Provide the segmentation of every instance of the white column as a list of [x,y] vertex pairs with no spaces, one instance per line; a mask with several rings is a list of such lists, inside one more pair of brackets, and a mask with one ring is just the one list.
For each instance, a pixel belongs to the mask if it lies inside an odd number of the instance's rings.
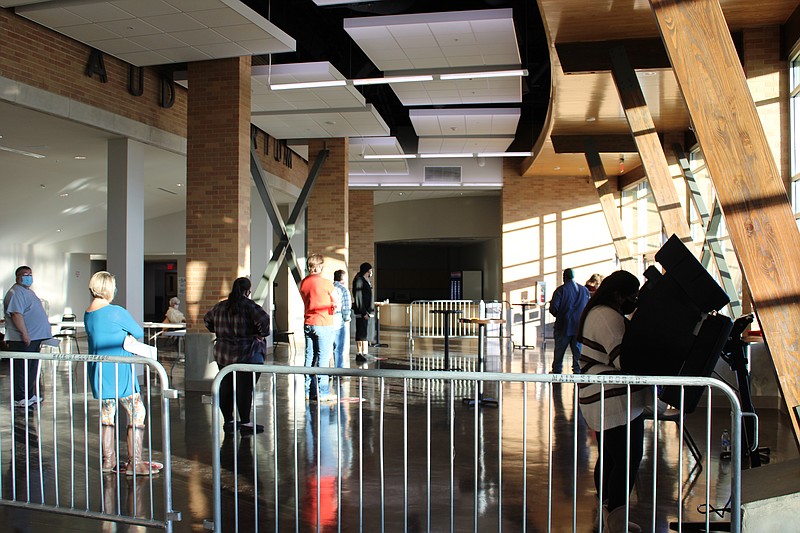
[[108,141],[108,157],[107,202],[108,206],[107,227],[107,257],[108,271],[115,275],[118,292],[114,303],[125,307],[138,322],[143,322],[144,302],[144,174],[143,167],[144,145],[126,138],[121,138]]

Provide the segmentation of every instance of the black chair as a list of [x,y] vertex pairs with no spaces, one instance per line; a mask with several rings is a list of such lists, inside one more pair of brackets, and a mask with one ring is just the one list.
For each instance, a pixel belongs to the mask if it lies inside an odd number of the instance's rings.
[[[77,328],[68,326],[63,326],[63,324],[58,333],[54,334],[53,337],[59,339],[59,352],[65,353],[61,348],[61,343],[66,340],[69,348],[72,349],[72,342],[74,341],[78,354],[80,354],[80,349],[77,337]],[[76,322],[77,318],[75,314],[64,314],[62,317],[61,322]],[[69,354],[69,351],[65,352]]]

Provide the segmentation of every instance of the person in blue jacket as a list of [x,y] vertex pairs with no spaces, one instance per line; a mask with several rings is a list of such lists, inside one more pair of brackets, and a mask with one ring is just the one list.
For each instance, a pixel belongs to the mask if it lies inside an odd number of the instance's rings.
[[555,343],[554,348],[554,358],[551,373],[559,375],[562,371],[563,360],[567,347],[571,348],[573,373],[580,374],[580,364],[581,348],[577,338],[577,331],[581,315],[590,297],[588,289],[574,281],[574,271],[569,267],[562,272],[563,284],[554,291],[548,311],[555,317],[554,332]]
[[[146,410],[141,398],[138,381],[134,373],[132,364],[90,362],[87,371],[92,393],[96,399],[101,399],[101,424],[102,472],[113,472],[117,470],[116,443],[116,416],[117,402],[127,411],[129,423],[127,434],[128,460],[124,467],[126,475],[145,475],[156,472],[155,466],[143,460],[142,449],[145,425]],[[83,316],[88,339],[89,354],[98,355],[121,356],[132,355],[123,348],[123,342],[128,334],[138,339],[144,336],[144,330],[123,307],[111,304],[116,294],[115,277],[108,272],[100,271],[91,276],[89,290],[93,299]]]

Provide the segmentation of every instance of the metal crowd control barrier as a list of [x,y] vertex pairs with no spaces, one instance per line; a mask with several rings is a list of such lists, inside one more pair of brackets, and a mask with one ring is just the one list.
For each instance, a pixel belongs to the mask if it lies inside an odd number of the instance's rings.
[[[414,338],[444,338],[444,316],[431,311],[453,310],[461,312],[450,323],[449,338],[478,338],[478,325],[461,323],[456,319],[460,317],[503,318],[507,315],[508,302],[477,300],[416,300],[409,305],[409,346],[413,350]],[[491,325],[487,330],[487,338],[503,337],[503,330],[502,325]]]
[[[609,375],[563,375],[339,369],[237,364],[224,367],[212,384],[212,451],[214,516],[204,526],[213,531],[467,531],[588,531],[594,509],[600,531],[605,517],[596,511],[603,496],[594,494],[591,466],[597,456],[597,446],[579,415],[578,384],[600,383],[600,398],[605,406],[607,385],[625,385],[629,397],[633,386],[641,386],[654,405],[659,386],[679,386],[682,408],[684,387],[703,387],[706,393],[704,455],[685,481],[684,463],[692,461],[680,436],[684,431],[684,411],[680,409],[677,434],[661,428],[658,409],[654,409],[652,430],[644,434],[645,460],[639,470],[635,503],[627,496],[625,518],[636,518],[643,530],[666,531],[665,519],[685,520],[686,498],[711,511],[713,501],[725,501],[730,493],[731,531],[740,532],[741,409],[735,392],[725,383],[711,378],[655,377]],[[250,438],[229,435],[220,443],[219,389],[222,378],[238,371],[248,379],[262,373],[261,397],[254,402],[252,422],[264,424],[266,433]],[[719,479],[711,479],[712,388],[728,399],[730,408],[731,458],[729,474],[720,468]],[[333,390],[340,391],[340,402],[310,403],[304,396],[305,375],[330,375]],[[499,409],[473,409],[457,401],[452,381],[472,381],[472,397],[477,400],[479,381],[484,381],[484,394],[493,393]],[[629,429],[626,454],[632,453]],[[663,470],[668,471],[662,484],[657,483]],[[705,517],[705,531],[711,522],[709,511]],[[344,398],[348,392],[357,395],[355,400]],[[627,417],[630,423],[631,409],[629,399]]]
[[[71,515],[111,522],[162,528],[171,533],[173,521],[180,521],[180,514],[172,509],[169,400],[177,397],[177,391],[170,389],[165,369],[159,362],[139,356],[107,356],[12,352],[1,352],[9,366],[6,384],[0,391],[0,463],[10,466],[7,474],[0,478],[0,505]],[[131,444],[126,445],[127,414],[118,399],[112,448],[117,459],[117,466],[112,472],[103,472],[101,401],[93,397],[88,381],[89,363],[110,363],[99,367],[100,381],[104,370],[111,368],[118,379],[120,367],[135,363],[144,365],[145,382],[139,390],[147,411],[140,455],[126,453],[129,447],[136,446],[136,435],[131,435]],[[159,473],[128,475],[125,465],[129,455],[133,455],[132,469],[137,468],[137,462],[151,465],[160,462],[164,466]],[[24,379],[25,396],[34,400],[14,401],[14,379]],[[37,371],[34,390],[29,390],[28,377],[32,371]],[[151,373],[158,378],[158,387],[151,386]],[[131,380],[136,379],[136,372],[131,372]]]

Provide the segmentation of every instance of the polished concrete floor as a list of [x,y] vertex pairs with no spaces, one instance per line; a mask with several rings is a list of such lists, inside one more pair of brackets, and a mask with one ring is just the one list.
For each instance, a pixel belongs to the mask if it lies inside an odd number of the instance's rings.
[[[223,435],[220,428],[212,428],[211,407],[199,392],[183,392],[183,364],[167,353],[163,362],[181,396],[170,404],[173,507],[183,518],[174,524],[174,531],[204,531],[204,521],[213,518],[212,433],[220,434],[221,502],[224,531],[574,531],[592,532],[597,499],[591,474],[597,455],[595,438],[573,409],[573,385],[522,384],[486,385],[485,395],[503,399],[502,410],[486,406],[476,411],[460,400],[474,395],[472,381],[343,379],[339,384],[339,403],[306,403],[299,379],[265,376],[258,382],[255,417],[267,430],[258,436]],[[645,530],[666,531],[674,520],[700,521],[707,488],[712,506],[723,507],[728,496],[731,463],[719,459],[719,435],[729,424],[728,410],[715,398],[710,435],[711,453],[701,469],[685,448],[680,462],[677,425],[662,421],[658,439],[658,460],[653,464],[652,433],[647,434],[645,457],[631,497],[631,515]],[[0,505],[0,531],[154,531],[158,529],[48,513]],[[372,350],[383,359],[371,362],[365,368],[424,369],[442,367],[441,342],[417,340],[411,353],[405,332],[384,331],[381,340],[389,346]],[[487,344],[487,370],[542,374],[550,368],[552,341],[544,349],[508,350],[507,343],[491,338]],[[94,478],[87,492],[123,514],[132,514],[134,504],[140,510],[150,507],[150,485],[106,475],[102,490]],[[772,464],[798,456],[788,418],[777,411],[761,411],[761,445],[770,447]],[[2,449],[3,497],[8,500],[12,477],[16,479],[17,498],[24,500],[27,487],[37,493],[36,479],[18,460],[12,469],[9,453]],[[453,342],[451,366],[471,371],[475,366],[476,342]],[[703,451],[706,447],[705,408],[687,417],[687,425]],[[281,343],[269,362],[281,365],[298,364],[299,359]],[[70,475],[64,460],[57,465],[44,464],[45,479]],[[155,482],[152,501],[157,515],[163,511],[162,490]],[[154,424],[160,423],[157,408],[149,409]],[[27,428],[29,443],[37,435]],[[653,519],[653,487],[656,493]]]

